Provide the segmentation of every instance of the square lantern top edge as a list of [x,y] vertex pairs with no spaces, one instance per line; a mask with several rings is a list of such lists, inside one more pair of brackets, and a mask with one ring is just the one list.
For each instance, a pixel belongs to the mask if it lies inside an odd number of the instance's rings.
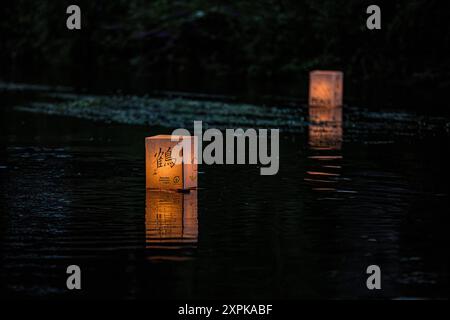
[[336,74],[343,75],[343,73],[342,71],[334,70],[313,70],[309,72],[311,73],[309,74],[314,75],[325,75]]

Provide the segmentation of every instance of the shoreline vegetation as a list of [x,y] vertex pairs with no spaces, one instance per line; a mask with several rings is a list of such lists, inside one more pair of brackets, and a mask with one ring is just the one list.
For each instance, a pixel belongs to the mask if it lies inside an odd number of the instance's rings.
[[[271,106],[219,100],[223,98],[205,95],[198,97],[189,97],[185,94],[167,93],[163,95],[86,95],[74,93],[71,88],[36,85],[0,83],[0,95],[11,94],[11,95],[28,93],[32,95],[31,102],[13,106],[16,111],[71,117],[101,122],[169,128],[192,128],[194,120],[202,120],[206,127],[219,129],[234,128],[278,128],[283,133],[296,133],[307,134],[309,122],[308,105],[292,102]],[[394,139],[408,138],[412,136],[432,134],[440,131],[448,135],[450,134],[450,120],[444,117],[421,115],[413,112],[395,111],[388,110],[375,112],[359,107],[344,105],[343,127],[345,140],[350,142],[355,140],[365,139],[372,143],[390,143]]]

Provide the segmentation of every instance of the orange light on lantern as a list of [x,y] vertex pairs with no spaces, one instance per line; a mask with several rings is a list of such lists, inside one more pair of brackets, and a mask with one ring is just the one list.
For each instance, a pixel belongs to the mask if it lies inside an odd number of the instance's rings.
[[148,245],[164,243],[196,243],[198,238],[197,199],[197,191],[194,190],[189,193],[182,193],[166,191],[150,190],[146,190],[146,241]]
[[340,107],[333,108],[323,107],[313,107],[309,106],[309,118],[310,122],[309,129],[309,145],[314,149],[333,149],[337,150],[341,149],[343,133],[342,126],[342,108]]
[[309,100],[309,106],[322,106],[329,107],[342,106],[343,88],[343,73],[339,71],[323,71],[318,70],[310,72]]
[[[195,136],[184,136],[159,135],[145,138],[146,154],[146,189],[184,190],[195,189],[197,186],[197,162],[195,156]],[[176,160],[176,151],[181,159],[181,155],[184,160],[177,162]],[[177,141],[172,141],[174,137]]]

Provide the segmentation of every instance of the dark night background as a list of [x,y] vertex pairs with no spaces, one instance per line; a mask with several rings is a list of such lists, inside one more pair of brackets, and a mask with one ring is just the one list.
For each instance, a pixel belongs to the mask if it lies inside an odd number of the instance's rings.
[[[201,0],[183,1],[167,0],[37,1],[15,0],[0,3],[0,298],[117,299],[295,299],[448,299],[448,233],[450,116],[450,12],[446,1],[420,0],[378,1],[336,0]],[[190,222],[197,233],[186,241],[183,236],[158,239],[155,218],[147,214],[151,197],[145,187],[145,137],[171,133],[174,128],[192,128],[194,120],[202,120],[205,128],[280,128],[280,171],[274,176],[260,176],[258,165],[202,165],[199,169],[196,209]],[[310,70],[342,70],[344,74],[344,107],[312,109],[307,103]],[[72,263],[82,267],[83,290],[67,291],[65,269]],[[365,268],[373,263],[382,266],[382,290],[367,290]],[[381,30],[366,29],[366,8],[373,3],[381,6]],[[72,3],[81,7],[81,30],[66,29],[66,7]],[[180,195],[172,193],[174,212],[185,215]],[[184,230],[184,220],[180,219],[167,227]]]
[[414,0],[376,2],[382,9],[382,29],[373,31],[366,29],[366,7],[374,1],[342,0],[306,0],[218,1],[204,0],[182,1],[76,1],[82,9],[82,30],[69,32],[65,26],[67,1],[33,1],[19,0],[2,3],[0,26],[0,79],[51,84],[67,84],[98,91],[118,90],[141,93],[151,88],[236,95],[253,100],[264,95],[286,95],[306,99],[307,73],[314,68],[344,70],[346,82],[346,102],[353,101],[375,108],[382,100],[383,105],[439,113],[448,111],[445,97],[450,87],[450,63],[448,47],[450,40],[449,15],[444,1]]

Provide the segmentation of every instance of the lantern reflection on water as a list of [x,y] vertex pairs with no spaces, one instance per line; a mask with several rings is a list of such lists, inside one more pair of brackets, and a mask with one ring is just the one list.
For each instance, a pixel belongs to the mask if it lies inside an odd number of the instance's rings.
[[341,149],[343,132],[342,127],[342,107],[331,108],[327,107],[313,107],[309,106],[309,113],[310,122],[309,127],[309,144],[311,153],[305,179],[311,185],[313,190],[323,192],[336,191],[336,183],[340,180],[341,162],[342,158]]
[[318,70],[310,72],[309,95],[309,106],[314,106],[333,107],[342,105],[343,87],[343,73],[339,71],[323,71]]
[[147,244],[175,244],[188,243],[193,244],[197,243],[198,233],[197,206],[197,191],[193,190],[188,193],[183,193],[164,191],[146,190],[146,234]]
[[[195,136],[183,136],[157,135],[159,136],[148,137],[145,139],[146,153],[146,189],[153,189],[184,190],[192,189],[197,187],[197,162],[194,156],[195,144],[194,142]],[[177,163],[177,156],[181,158],[182,155],[183,161]],[[177,141],[172,141],[173,137]],[[179,155],[176,154],[178,151]],[[182,146],[182,148],[177,147]]]

